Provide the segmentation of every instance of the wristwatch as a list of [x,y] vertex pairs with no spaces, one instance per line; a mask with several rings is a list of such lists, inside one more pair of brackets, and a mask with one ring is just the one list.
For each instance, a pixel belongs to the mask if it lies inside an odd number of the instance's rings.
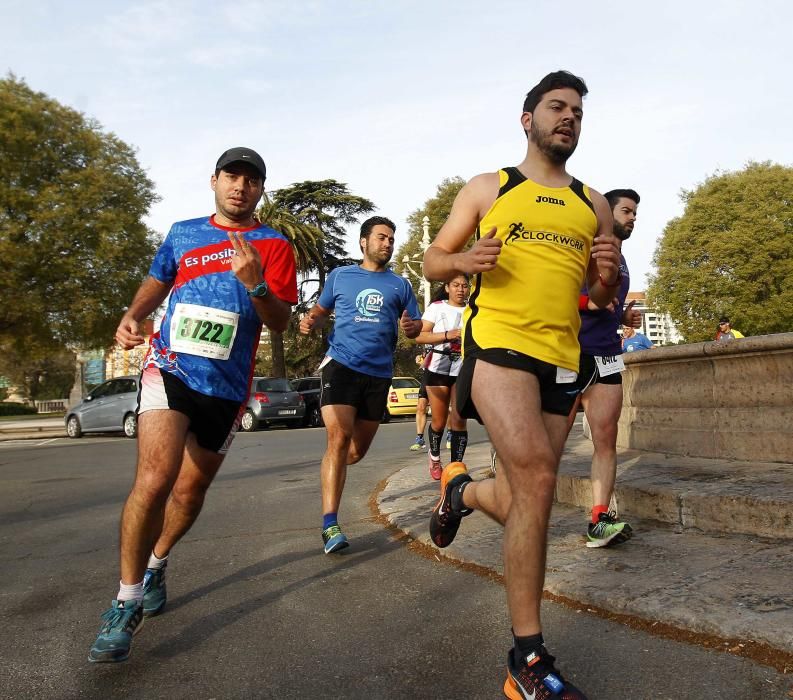
[[269,292],[269,288],[266,281],[262,281],[253,288],[247,291],[248,297],[264,298]]

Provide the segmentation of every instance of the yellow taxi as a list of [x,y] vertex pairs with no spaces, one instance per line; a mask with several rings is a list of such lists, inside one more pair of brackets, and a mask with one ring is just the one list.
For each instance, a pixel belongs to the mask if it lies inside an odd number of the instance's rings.
[[415,415],[418,401],[418,397],[420,386],[420,381],[412,377],[394,377],[390,386],[387,398],[386,407],[383,418],[383,422],[388,422],[393,416],[408,415]]

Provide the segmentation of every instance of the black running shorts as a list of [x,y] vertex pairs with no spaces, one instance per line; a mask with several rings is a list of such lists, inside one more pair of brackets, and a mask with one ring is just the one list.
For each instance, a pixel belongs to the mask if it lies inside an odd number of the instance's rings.
[[184,414],[190,419],[189,431],[194,433],[199,446],[224,456],[229,448],[237,431],[245,405],[231,400],[206,395],[193,390],[172,374],[151,366],[142,372],[138,398],[138,414],[153,410],[171,409]]
[[457,380],[457,375],[453,376],[446,374],[431,372],[428,370],[425,371],[425,384],[429,387],[453,387]]
[[478,360],[501,366],[529,372],[537,377],[540,387],[541,408],[543,412],[565,416],[569,415],[578,393],[577,382],[557,383],[557,366],[511,350],[496,348],[479,350],[475,357],[465,356],[457,382],[457,410],[463,418],[472,418],[482,422],[471,397],[471,390],[475,365]]
[[586,354],[582,352],[580,356],[580,364],[577,385],[581,394],[594,384],[617,385],[622,385],[622,376],[621,372],[617,372],[604,377],[600,376],[596,362],[593,355]]
[[332,359],[323,368],[321,372],[322,382],[320,405],[349,405],[357,408],[357,419],[379,421],[383,418],[385,412],[388,393],[391,383],[390,379],[382,378],[369,375],[351,369]]

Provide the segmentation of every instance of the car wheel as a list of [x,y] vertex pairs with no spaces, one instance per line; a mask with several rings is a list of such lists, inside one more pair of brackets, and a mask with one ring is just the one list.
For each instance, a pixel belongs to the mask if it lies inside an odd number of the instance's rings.
[[381,422],[382,423],[389,423],[391,419],[391,415],[388,410],[386,407]]
[[124,417],[123,426],[123,431],[126,437],[131,438],[135,438],[137,435],[137,417],[135,413],[129,413]]
[[242,417],[240,424],[240,429],[245,432],[251,432],[256,430],[258,421],[254,415],[251,410],[246,410]]
[[68,437],[73,438],[80,438],[82,435],[82,431],[79,419],[74,414],[67,419],[66,426],[66,430]]

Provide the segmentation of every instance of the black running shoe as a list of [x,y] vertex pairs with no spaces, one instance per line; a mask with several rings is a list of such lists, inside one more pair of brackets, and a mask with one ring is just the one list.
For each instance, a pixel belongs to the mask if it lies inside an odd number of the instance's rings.
[[441,498],[433,510],[430,522],[430,536],[437,547],[444,548],[451,544],[455,537],[462,517],[471,513],[470,508],[460,512],[454,512],[451,508],[451,499],[454,489],[464,483],[472,481],[471,477],[468,475],[466,466],[461,462],[451,462],[443,469],[441,477]]
[[564,679],[554,665],[555,659],[542,645],[538,653],[532,653],[516,665],[516,651],[513,647],[508,656],[507,677],[503,688],[504,696],[513,700],[587,700],[584,694]]

